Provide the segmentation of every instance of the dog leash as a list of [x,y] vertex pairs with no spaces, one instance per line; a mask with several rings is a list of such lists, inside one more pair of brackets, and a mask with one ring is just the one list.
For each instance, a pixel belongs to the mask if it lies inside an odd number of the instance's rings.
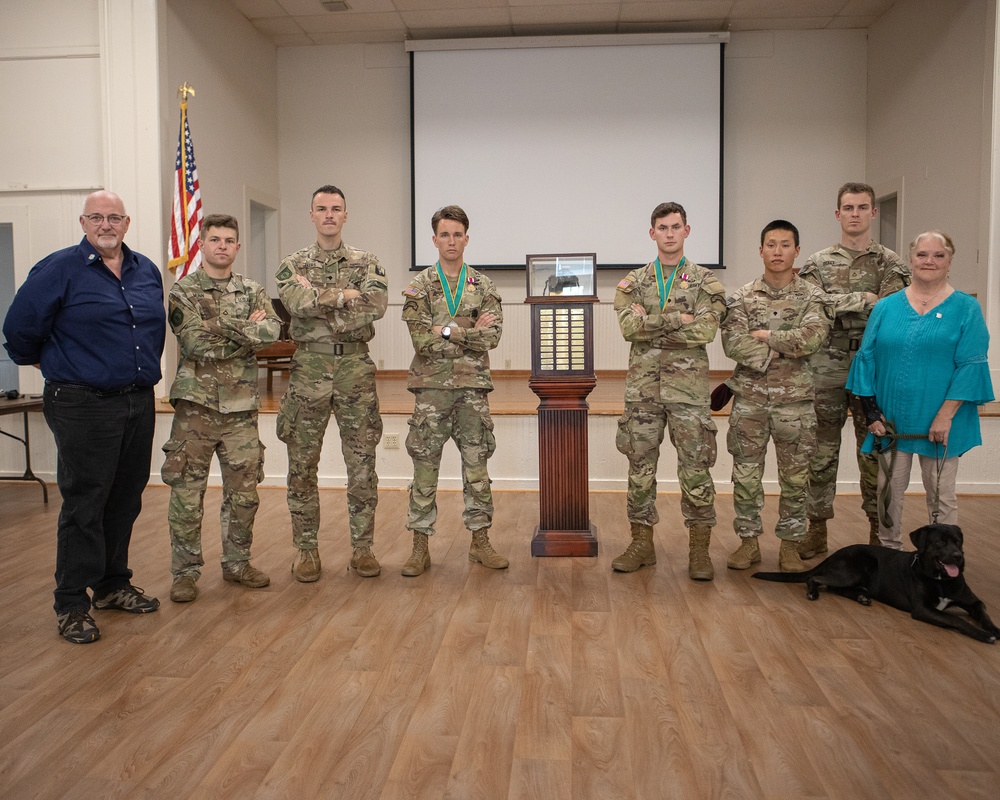
[[[927,434],[901,434],[896,431],[893,423],[885,420],[884,425],[886,432],[885,436],[875,435],[874,450],[886,479],[877,499],[877,508],[880,522],[884,528],[893,528],[893,522],[888,512],[892,497],[891,480],[895,464],[899,440],[917,440],[928,439]],[[947,458],[947,444],[942,445],[936,442],[935,447],[936,476],[933,500],[932,523],[936,523],[940,513],[940,483],[944,462]],[[887,460],[886,450],[889,454]],[[881,444],[884,439],[886,444]]]

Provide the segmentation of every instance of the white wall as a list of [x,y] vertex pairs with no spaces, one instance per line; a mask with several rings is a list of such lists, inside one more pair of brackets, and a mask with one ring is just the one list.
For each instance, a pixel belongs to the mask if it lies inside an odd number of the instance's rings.
[[945,4],[934,0],[900,0],[869,31],[867,170],[873,186],[902,183],[901,240],[908,243],[916,233],[933,228],[945,229],[955,240],[957,252],[951,278],[955,287],[985,298],[988,238],[984,208],[990,176],[989,142],[992,123],[992,73],[993,3],[983,0],[954,0]]
[[[864,178],[865,148],[865,31],[734,33],[726,52],[726,139],[725,270],[719,277],[732,290],[757,277],[762,269],[758,253],[760,229],[774,217],[788,217],[801,228],[803,256],[830,244],[840,236],[833,214],[837,187],[846,180]],[[401,44],[282,48],[277,52],[281,156],[282,250],[287,254],[316,239],[308,214],[310,192],[323,183],[335,183],[347,193],[349,214],[344,240],[375,252],[388,272],[391,307],[377,329],[375,349],[387,369],[404,369],[412,355],[408,335],[399,319],[400,293],[408,282],[410,257],[409,64]],[[527,325],[508,325],[494,368],[530,369]],[[524,302],[524,272],[492,271],[507,306]],[[610,302],[621,273],[600,271],[598,278],[601,299]],[[597,362],[598,369],[625,369],[625,348],[611,345],[607,363]],[[621,234],[648,240],[649,219],[636,219],[634,228]],[[597,329],[596,336],[621,338],[610,315],[600,314],[612,324]],[[467,257],[474,266],[476,221],[472,219]],[[497,209],[495,213],[509,215],[511,225],[517,225],[517,209]],[[664,185],[663,199],[685,202]],[[431,236],[429,221],[416,235]],[[615,202],[595,192],[594,202]],[[650,161],[671,157],[651,152]]]

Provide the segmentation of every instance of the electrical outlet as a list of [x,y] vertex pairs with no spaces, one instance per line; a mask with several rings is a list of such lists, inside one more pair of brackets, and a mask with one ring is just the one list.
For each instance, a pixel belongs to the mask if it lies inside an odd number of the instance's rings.
[[504,362],[504,369],[508,370],[511,369],[511,359],[505,359]]
[[383,437],[383,442],[385,449],[400,449],[400,435],[397,433],[386,433]]

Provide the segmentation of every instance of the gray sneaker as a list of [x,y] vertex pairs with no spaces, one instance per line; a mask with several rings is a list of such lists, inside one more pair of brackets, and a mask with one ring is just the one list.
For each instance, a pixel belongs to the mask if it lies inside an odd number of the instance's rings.
[[158,609],[159,605],[158,599],[146,596],[141,588],[129,586],[116,590],[100,598],[93,598],[93,607],[102,610],[107,609],[118,610],[138,614],[152,612]]
[[93,642],[100,638],[100,632],[96,624],[87,611],[80,609],[74,609],[65,613],[57,614],[57,621],[59,633],[69,642],[83,644]]

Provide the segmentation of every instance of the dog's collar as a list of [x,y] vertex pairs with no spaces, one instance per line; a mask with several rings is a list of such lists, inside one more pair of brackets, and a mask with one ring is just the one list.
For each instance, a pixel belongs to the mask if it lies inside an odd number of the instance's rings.
[[[911,569],[915,571],[918,565],[919,561],[919,552],[915,552],[913,555],[913,559],[911,563]],[[945,580],[951,580],[953,579],[937,574],[931,577],[932,579],[937,580],[942,582]]]

